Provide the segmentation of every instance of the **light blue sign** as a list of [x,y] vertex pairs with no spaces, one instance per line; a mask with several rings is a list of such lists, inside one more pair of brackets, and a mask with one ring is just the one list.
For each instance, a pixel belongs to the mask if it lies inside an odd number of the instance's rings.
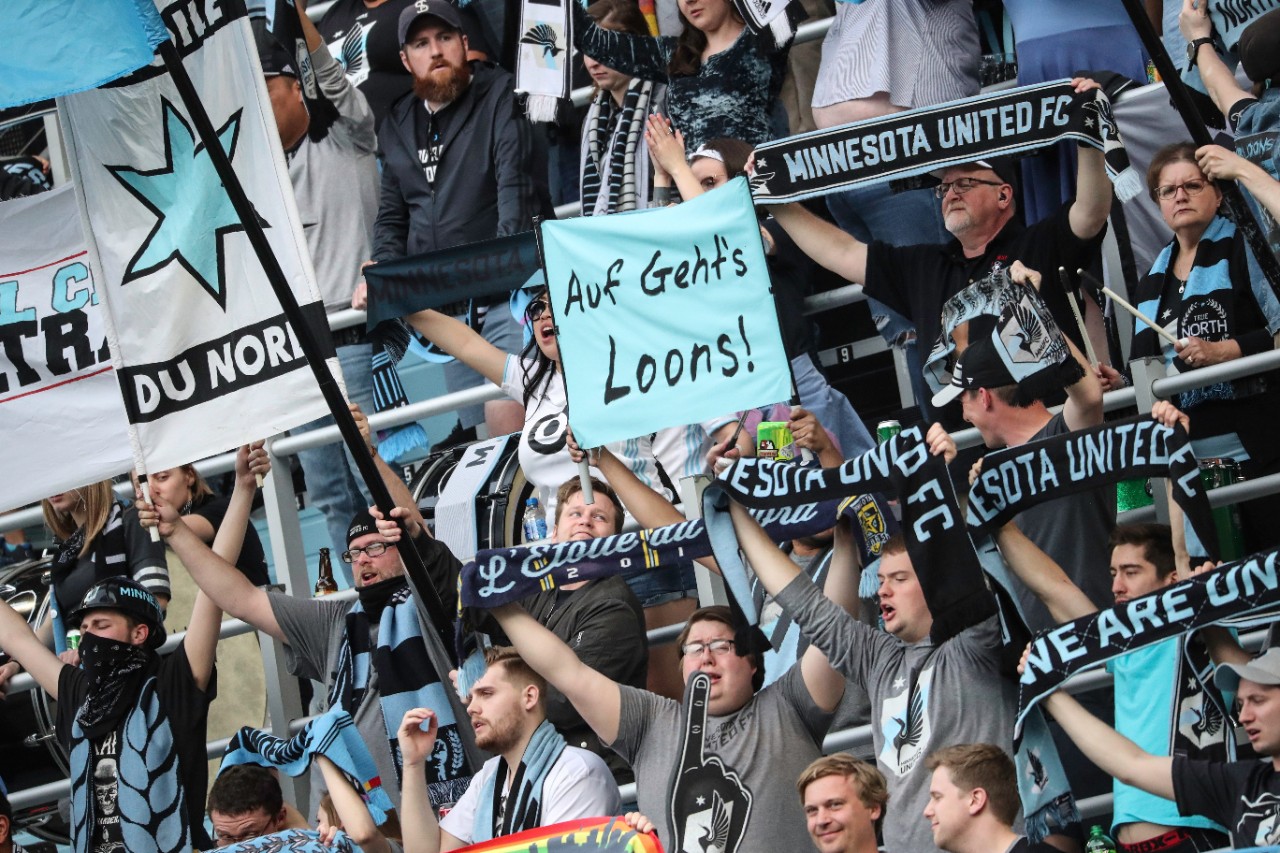
[[541,225],[545,264],[569,403],[570,424],[579,443],[590,448],[651,433],[659,429],[702,421],[747,408],[791,399],[791,375],[780,332],[758,224],[746,180],[740,178],[678,206],[635,213],[547,222]]

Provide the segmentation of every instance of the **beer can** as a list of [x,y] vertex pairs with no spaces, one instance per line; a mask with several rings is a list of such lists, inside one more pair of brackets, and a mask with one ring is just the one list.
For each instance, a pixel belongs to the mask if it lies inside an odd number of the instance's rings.
[[82,635],[80,629],[71,629],[66,634],[66,648],[69,650],[78,650],[81,640]]
[[762,458],[768,458],[780,461],[793,461],[797,454],[793,436],[786,422],[761,422],[757,429],[757,457]]
[[894,419],[880,421],[876,426],[877,440],[877,444],[882,444],[888,441],[901,432],[901,425],[899,421]]

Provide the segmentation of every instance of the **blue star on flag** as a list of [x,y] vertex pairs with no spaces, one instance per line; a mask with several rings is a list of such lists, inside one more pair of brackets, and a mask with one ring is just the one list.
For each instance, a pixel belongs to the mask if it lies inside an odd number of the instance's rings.
[[[167,99],[162,99],[165,152],[165,166],[147,171],[127,166],[106,166],[112,175],[136,198],[157,217],[156,223],[126,267],[122,283],[140,279],[176,260],[225,311],[226,307],[226,276],[224,258],[224,242],[227,234],[245,230],[202,142],[198,143],[188,122]],[[218,139],[229,159],[234,159],[242,110],[237,110],[217,132]],[[262,227],[270,226],[259,217]]]

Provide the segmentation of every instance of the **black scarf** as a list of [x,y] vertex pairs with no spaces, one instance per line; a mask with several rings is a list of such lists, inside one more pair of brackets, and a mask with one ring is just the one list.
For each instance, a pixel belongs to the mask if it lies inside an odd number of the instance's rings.
[[[120,573],[109,568],[108,557],[127,554],[122,517],[122,506],[117,502],[113,502],[103,527],[91,543],[89,550],[94,566],[94,581]],[[83,525],[58,546],[51,569],[54,586],[66,579],[78,564],[85,541],[86,531]]]
[[969,98],[942,105],[906,111],[766,143],[757,147],[752,192],[758,203],[772,204],[802,200],[862,186],[922,175],[954,165],[1034,150],[1070,140],[1101,150],[1117,195],[1123,202],[1143,192],[1141,179],[1130,165],[1106,95],[1099,89],[1077,95],[1068,80],[1060,80]]
[[587,148],[583,166],[581,188],[583,215],[593,215],[601,186],[602,162],[610,163],[607,213],[633,210],[637,208],[636,187],[636,164],[654,85],[652,81],[633,78],[620,106],[615,106],[611,92],[601,90],[597,95],[587,118]]
[[1186,433],[1180,427],[1168,428],[1144,415],[1039,440],[986,455],[982,472],[969,490],[968,525],[984,532],[997,529],[1021,511],[1044,502],[1138,476],[1168,477],[1171,492],[1209,553],[1192,556],[1195,563],[1218,556],[1218,543],[1211,510]]
[[139,686],[153,663],[158,661],[157,655],[147,648],[100,637],[87,632],[82,638],[79,650],[83,669],[88,683],[88,691],[76,719],[87,738],[96,739],[115,729],[126,712],[132,708],[137,699]]

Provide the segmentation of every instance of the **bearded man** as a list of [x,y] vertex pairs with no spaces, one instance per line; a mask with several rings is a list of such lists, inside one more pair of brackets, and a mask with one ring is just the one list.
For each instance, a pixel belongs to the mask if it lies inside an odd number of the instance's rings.
[[[384,161],[372,256],[375,263],[530,230],[534,214],[552,215],[545,183],[539,184],[533,176],[546,173],[534,168],[532,127],[516,105],[514,77],[491,63],[467,60],[468,43],[457,8],[445,0],[419,0],[405,8],[398,20],[402,62],[414,77],[414,89],[395,102],[379,128],[379,145]],[[510,313],[505,293],[465,312],[487,341],[508,353],[518,353],[522,345],[521,329]],[[484,403],[483,417],[492,436],[517,431],[523,427],[523,409],[518,402],[503,400]],[[445,366],[447,388],[455,392],[480,385],[484,380],[467,366],[454,361]],[[459,412],[464,430],[476,426],[480,413],[465,409]]]

